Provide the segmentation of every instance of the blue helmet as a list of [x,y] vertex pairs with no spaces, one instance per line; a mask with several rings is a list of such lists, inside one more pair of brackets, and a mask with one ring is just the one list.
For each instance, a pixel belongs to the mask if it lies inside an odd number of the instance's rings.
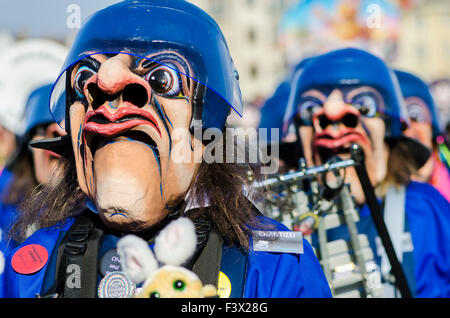
[[[33,129],[40,125],[51,124],[55,120],[49,111],[48,104],[53,85],[54,84],[46,84],[48,85],[41,86],[32,91],[27,100],[25,106],[23,118],[24,130],[20,137],[18,139],[18,146],[12,156],[8,160],[6,166],[10,169],[24,152],[28,152],[29,143],[37,142],[31,140],[33,136]],[[42,147],[45,149],[53,149],[53,147]],[[64,119],[62,116],[58,122]]]
[[[33,128],[37,127],[38,125],[52,123],[54,119],[48,108],[48,103],[50,96],[52,90],[53,84],[47,84],[49,85],[42,86],[33,91],[30,95],[26,104],[25,113],[25,129],[24,136],[31,137],[27,135],[29,135]],[[60,121],[64,118],[58,118],[58,121]]]
[[272,96],[266,100],[261,110],[261,117],[259,125],[259,128],[263,128],[267,129],[267,140],[271,142],[279,142],[281,138],[280,133],[278,136],[278,140],[276,140],[274,136],[271,135],[271,128],[277,128],[281,130],[283,122],[283,117],[285,112],[289,97],[290,89],[290,83],[287,81],[282,81],[279,85]]
[[290,102],[285,118],[285,122],[291,121],[297,112],[297,106],[303,93],[308,90],[317,87],[344,87],[350,85],[361,85],[374,87],[381,93],[384,99],[385,107],[386,137],[399,138],[402,134],[403,129],[409,122],[403,102],[398,82],[393,73],[381,59],[363,50],[351,48],[347,48],[330,52],[317,57],[307,63],[293,89],[293,97]]
[[79,32],[69,53],[62,72],[55,84],[52,94],[50,104],[52,114],[57,118],[62,113],[66,113],[66,121],[69,94],[66,94],[66,72],[83,59],[94,54],[127,54],[143,58],[152,53],[169,49],[180,53],[191,63],[194,74],[183,74],[197,81],[196,97],[194,95],[193,121],[197,126],[200,122],[203,129],[213,127],[223,129],[227,118],[232,108],[241,116],[243,112],[242,98],[239,86],[239,77],[228,49],[226,41],[220,29],[214,20],[205,12],[196,6],[184,0],[125,0],[97,12],[88,18]]
[[418,97],[422,99],[425,103],[430,112],[431,116],[431,122],[433,130],[433,137],[435,138],[440,135],[442,131],[439,120],[439,115],[437,107],[435,106],[433,98],[431,94],[428,86],[423,80],[416,76],[410,73],[403,71],[395,70],[395,74],[399,82],[402,94],[405,99],[409,97]]
[[[275,142],[279,142],[282,136],[281,132],[283,128],[284,117],[285,115],[291,94],[291,89],[296,81],[296,79],[306,64],[310,62],[313,58],[306,58],[294,66],[292,70],[285,80],[282,81],[276,89],[273,95],[266,100],[261,110],[261,118],[259,128],[264,128],[268,129],[267,137],[268,141]],[[270,129],[272,128],[276,128],[280,129],[279,140],[272,140]]]

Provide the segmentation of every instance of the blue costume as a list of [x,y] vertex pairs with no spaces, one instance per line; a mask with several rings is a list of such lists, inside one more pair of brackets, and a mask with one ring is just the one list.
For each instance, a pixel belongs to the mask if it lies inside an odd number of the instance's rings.
[[[425,183],[412,182],[406,187],[405,210],[405,233],[410,233],[412,241],[404,244],[412,244],[413,248],[404,250],[403,255],[402,267],[411,290],[414,297],[432,298],[441,297],[450,297],[450,286],[448,282],[450,275],[450,246],[444,243],[450,241],[450,219],[448,215],[450,204],[435,188]],[[366,234],[376,262],[381,267],[382,246],[377,242],[378,234],[367,206],[363,206],[360,210],[360,220],[357,224],[358,232]],[[342,225],[327,231],[328,242],[339,239],[350,240],[349,234],[346,226]],[[312,245],[318,246],[317,238],[314,234]]]
[[[248,256],[243,294],[232,294],[232,297],[261,298],[292,298],[301,297],[308,298],[331,297],[331,293],[319,263],[311,247],[307,241],[303,240],[304,254],[272,253],[250,251]],[[6,260],[3,290],[0,289],[0,296],[8,298],[33,298],[36,294],[44,295],[53,282],[56,263],[55,255],[59,244],[64,235],[73,224],[75,218],[69,218],[64,224],[39,230],[9,254]],[[21,248],[30,244],[40,244],[49,252],[49,260],[39,272],[31,275],[17,274],[11,266],[11,260],[14,254]],[[106,235],[99,253],[99,260],[110,248],[114,248],[119,237],[112,235]],[[233,268],[229,266],[224,268],[224,261],[221,270],[231,279],[234,288]],[[269,219],[271,223],[275,224],[278,230],[285,231],[286,227]],[[231,252],[238,253],[234,248]],[[228,247],[224,247],[225,252]]]
[[[67,123],[70,93],[65,91],[67,75],[65,71],[68,70],[86,56],[87,52],[102,52],[106,54],[117,54],[127,49],[127,54],[139,57],[152,52],[170,49],[182,53],[192,64],[195,71],[195,79],[189,74],[183,74],[200,83],[193,105],[191,128],[200,127],[204,129],[212,127],[223,130],[227,116],[232,108],[242,116],[242,102],[238,81],[239,77],[228,51],[226,43],[220,30],[214,21],[204,12],[187,2],[178,0],[160,0],[142,1],[124,1],[100,11],[92,16],[80,31],[66,62],[63,73],[56,82],[51,98],[51,110],[56,120],[60,114],[65,114]],[[224,247],[222,259],[222,270],[229,276],[231,281],[243,287],[243,292],[231,295],[236,297],[330,297],[331,293],[320,265],[310,245],[304,240],[304,253],[299,255],[283,253],[250,252],[246,260],[245,279],[239,282],[230,271],[234,270],[233,266],[224,264],[225,259],[240,254],[238,250]],[[50,228],[40,229],[7,256],[2,292],[4,297],[33,297],[37,294],[44,295],[55,282],[56,260],[58,249],[64,236],[78,220],[79,216],[66,219],[64,223]],[[13,269],[11,262],[18,250],[30,244],[40,244],[48,253],[48,259],[42,269],[30,275],[19,274]],[[105,234],[99,247],[96,261],[101,258],[106,251],[115,247],[118,237],[105,229]],[[95,207],[88,205],[90,210],[83,212],[95,217]],[[277,229],[288,230],[281,225],[274,223]],[[66,129],[70,135],[70,127],[66,123]],[[192,32],[192,30],[202,30],[202,32]],[[124,22],[117,24],[119,20]]]
[[[411,240],[408,249],[403,251],[402,264],[410,289],[415,297],[449,297],[450,263],[450,251],[447,243],[450,238],[450,206],[444,197],[434,188],[426,183],[411,182],[405,186],[404,208],[405,214],[404,233],[410,233]],[[342,88],[356,86],[369,86],[378,90],[383,96],[385,109],[379,110],[386,125],[385,140],[401,140],[406,141],[418,167],[422,166],[428,158],[427,152],[423,145],[419,144],[403,135],[403,128],[409,121],[403,102],[399,84],[392,71],[379,59],[364,51],[353,49],[344,49],[331,52],[318,57],[306,66],[299,80],[295,85],[295,97],[286,112],[285,119],[291,121],[298,111],[297,107],[304,92],[310,89],[319,88]],[[376,262],[381,266],[381,256],[384,252],[382,245],[376,243],[378,234],[367,206],[363,206],[360,210],[360,220],[357,225],[359,233],[367,235]],[[328,241],[339,239],[349,240],[349,234],[346,226],[342,225],[327,231]],[[313,241],[313,246],[319,244],[316,236]],[[387,210],[385,206],[385,222]],[[303,122],[304,126],[311,123]]]
[[[15,246],[14,242],[8,239],[8,232],[11,225],[14,221],[17,215],[17,208],[15,205],[7,204],[0,204],[0,226],[1,234],[0,248],[0,252],[7,254],[11,248]],[[4,168],[1,173],[0,178],[0,192],[3,193],[7,190],[14,176],[7,168]]]
[[[31,136],[33,129],[39,125],[48,124],[53,122],[53,118],[48,109],[48,102],[52,88],[52,85],[45,85],[34,90],[30,95],[26,104],[25,113],[25,122],[26,124],[24,134],[20,137],[19,148],[11,160],[12,161],[16,159],[18,154],[27,151],[28,143],[33,136]],[[2,232],[2,239],[0,243],[0,250],[6,254],[9,248],[14,247],[15,243],[7,238],[8,231],[18,215],[17,206],[12,204],[1,204],[0,209],[0,229]],[[0,178],[0,194],[7,196],[8,194],[8,188],[14,178],[14,174],[7,167],[3,169]]]

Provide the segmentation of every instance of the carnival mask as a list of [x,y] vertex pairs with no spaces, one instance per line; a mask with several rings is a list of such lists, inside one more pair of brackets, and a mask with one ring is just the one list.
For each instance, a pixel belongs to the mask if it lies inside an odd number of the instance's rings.
[[70,88],[74,97],[69,109],[70,127],[78,179],[81,188],[95,204],[102,220],[112,228],[138,231],[147,228],[160,221],[181,202],[187,192],[201,161],[203,146],[189,131],[192,115],[192,97],[195,84],[191,77],[193,71],[186,58],[173,51],[163,51],[147,56],[137,56],[129,53],[109,54],[92,54],[77,63],[72,69],[70,76]]
[[405,134],[412,138],[415,138],[430,149],[432,149],[433,145],[433,132],[431,114],[425,102],[419,97],[410,96],[412,97],[405,98],[405,104],[410,120],[410,124],[409,129],[405,131]]
[[[348,159],[350,155],[350,146],[355,143],[363,149],[365,156],[365,165],[371,181],[374,186],[383,180],[386,175],[388,151],[384,141],[386,127],[382,115],[384,108],[383,96],[374,88],[367,86],[343,86],[339,87],[310,89],[302,94],[297,113],[303,123],[300,129],[307,165],[321,165],[336,155],[343,159]],[[352,193],[360,204],[364,201],[364,196],[355,172],[353,168],[348,168],[345,181],[351,183]]]
[[[38,183],[46,183],[53,180],[50,178],[55,175],[54,172],[58,167],[58,161],[61,156],[51,151],[42,149],[33,149],[32,152],[34,170],[35,178]],[[52,124],[41,125],[36,127],[34,135],[32,137],[32,141],[37,141],[42,139],[56,137],[66,135],[66,132],[56,123],[50,123]]]
[[[429,149],[433,150],[433,131],[432,120],[430,111],[425,102],[419,97],[412,96],[405,99],[405,105],[407,109],[410,120],[410,127],[405,131],[405,135],[417,140]],[[428,182],[433,172],[434,166],[434,162],[431,157],[417,172],[413,178],[423,182]]]

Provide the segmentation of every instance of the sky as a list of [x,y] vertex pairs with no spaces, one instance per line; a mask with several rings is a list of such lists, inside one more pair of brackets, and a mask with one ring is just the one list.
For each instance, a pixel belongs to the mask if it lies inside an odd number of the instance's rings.
[[[62,39],[77,30],[76,25],[76,20],[74,20],[74,14],[80,17],[81,21],[83,21],[94,12],[107,6],[114,3],[119,2],[119,0],[0,0],[0,31],[5,30],[12,32],[14,34],[25,34],[30,37],[48,37]],[[68,18],[71,22],[69,27],[67,23]]]

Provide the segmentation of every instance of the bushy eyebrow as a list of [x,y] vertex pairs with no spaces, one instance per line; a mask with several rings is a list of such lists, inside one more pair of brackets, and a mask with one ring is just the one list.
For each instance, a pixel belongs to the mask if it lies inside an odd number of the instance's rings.
[[[323,92],[319,89],[313,88],[315,89],[310,89],[306,91],[300,96],[300,100],[303,100],[309,98],[314,98],[319,100],[322,102],[324,102],[327,98],[328,95]],[[318,92],[319,94],[316,93]]]
[[[156,64],[163,65],[164,67],[165,63],[162,61],[166,60],[170,61],[171,60],[175,62],[181,66],[182,70],[178,69],[174,70],[188,77],[190,77],[190,69],[186,62],[179,56],[177,54],[169,52],[165,52],[152,56],[141,57],[137,57],[136,64],[136,68],[140,63],[140,61],[144,60],[144,62],[142,62],[141,67],[145,68],[149,68],[155,65]],[[143,65],[146,64],[148,65]]]
[[90,68],[95,71],[98,71],[100,68],[101,64],[102,63],[97,60],[93,58],[90,56],[87,57],[83,59],[77,64],[78,68],[82,66],[86,66]]

